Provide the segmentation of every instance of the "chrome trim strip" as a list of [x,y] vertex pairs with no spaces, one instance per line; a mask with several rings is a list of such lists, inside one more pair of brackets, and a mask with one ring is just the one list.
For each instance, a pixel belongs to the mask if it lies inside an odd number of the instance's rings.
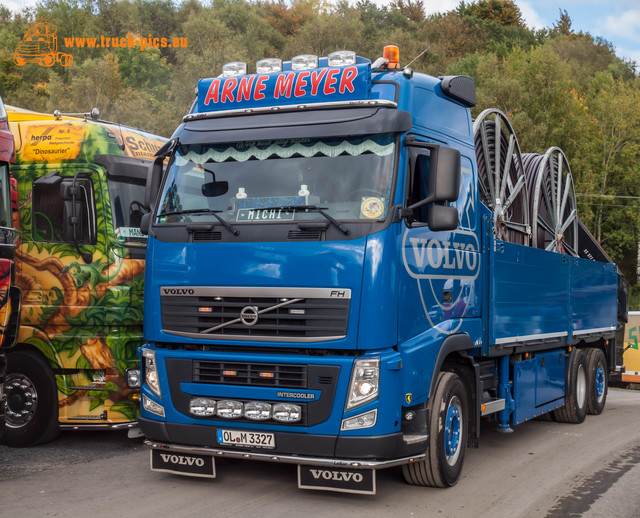
[[509,337],[497,339],[495,343],[498,345],[526,342],[526,341],[541,340],[552,338],[564,337],[568,336],[568,332],[564,332],[554,333],[538,334],[534,334],[530,335]]
[[121,423],[110,424],[106,423],[100,424],[85,424],[81,423],[73,424],[60,424],[60,429],[65,430],[117,430],[130,429],[138,426],[137,420],[133,422]]
[[205,334],[180,332],[162,329],[163,333],[187,338],[223,340],[228,341],[278,342],[289,343],[309,343],[331,341],[344,339],[346,335],[335,336],[301,337],[287,337],[265,336],[241,335],[215,334]]
[[358,108],[361,107],[380,107],[397,108],[397,103],[387,100],[362,100],[340,101],[320,103],[311,103],[291,105],[270,106],[209,112],[205,112],[188,114],[183,117],[183,122],[188,122],[196,120],[231,116],[250,115],[269,113],[273,113],[319,109],[332,109],[350,107]]
[[156,442],[145,439],[144,444],[153,449],[158,449],[166,451],[177,451],[187,453],[210,455],[216,457],[233,457],[264,461],[334,467],[345,467],[378,469],[392,467],[419,461],[425,458],[425,454],[420,454],[415,456],[383,461],[378,461],[347,459],[331,459],[327,458],[272,454],[260,453],[238,450],[229,450],[205,447],[196,447]]
[[[251,297],[280,298],[316,298],[339,299],[351,299],[351,289],[331,288],[311,288],[269,287],[241,287],[219,286],[160,286],[160,295],[164,297],[183,297],[187,296],[208,297]],[[165,294],[162,290],[168,290]]]
[[597,328],[574,331],[573,331],[572,335],[577,336],[587,334],[593,334],[598,333],[615,331],[615,326],[611,326],[609,327]]

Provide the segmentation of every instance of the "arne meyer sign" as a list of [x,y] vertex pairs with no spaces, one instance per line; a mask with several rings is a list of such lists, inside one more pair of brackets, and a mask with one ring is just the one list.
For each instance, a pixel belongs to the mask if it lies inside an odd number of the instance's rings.
[[282,105],[358,100],[368,99],[370,80],[370,63],[342,67],[328,67],[297,71],[286,71],[268,74],[258,74],[221,78],[200,79],[198,86],[198,113]]

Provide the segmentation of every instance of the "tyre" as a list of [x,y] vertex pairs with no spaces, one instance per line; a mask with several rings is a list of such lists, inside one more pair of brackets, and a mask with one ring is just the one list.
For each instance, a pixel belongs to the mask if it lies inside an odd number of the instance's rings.
[[557,421],[565,423],[582,423],[585,419],[587,411],[588,389],[588,380],[587,359],[584,351],[578,349],[573,356],[572,362],[568,371],[568,379],[566,380],[565,399],[565,405],[561,408],[555,411],[555,416]]
[[40,354],[30,351],[16,351],[9,353],[5,387],[6,397],[6,424],[2,440],[5,445],[16,447],[22,447],[45,443],[54,439],[59,434],[58,420],[57,389],[51,369],[48,363]]
[[588,393],[587,408],[588,414],[595,415],[601,414],[605,407],[608,387],[608,371],[605,356],[602,350],[598,348],[590,348],[586,350],[588,382]]
[[466,391],[463,383],[456,374],[449,372],[441,372],[438,376],[434,395],[429,405],[429,413],[430,419],[428,444],[425,459],[411,464],[403,465],[403,474],[408,484],[433,487],[449,487],[455,485],[459,478],[461,472],[466,449],[468,404]]

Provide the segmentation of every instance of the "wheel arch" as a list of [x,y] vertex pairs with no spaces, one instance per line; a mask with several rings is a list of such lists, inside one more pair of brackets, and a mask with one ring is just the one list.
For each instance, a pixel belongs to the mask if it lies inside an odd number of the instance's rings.
[[428,396],[429,400],[433,397],[439,373],[443,371],[453,372],[458,375],[465,387],[467,395],[467,406],[469,410],[468,421],[469,439],[473,438],[475,446],[480,432],[480,422],[479,387],[480,381],[477,366],[468,352],[474,348],[471,338],[466,334],[449,335],[443,342],[440,349],[435,363]]

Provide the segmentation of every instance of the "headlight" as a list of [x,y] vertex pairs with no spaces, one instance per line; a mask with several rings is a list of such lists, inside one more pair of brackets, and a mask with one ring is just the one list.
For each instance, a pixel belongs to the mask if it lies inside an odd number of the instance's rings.
[[145,376],[145,381],[153,393],[154,393],[159,397],[161,397],[161,393],[158,373],[154,350],[143,348],[142,351],[142,355],[144,360]]
[[346,410],[350,410],[364,404],[377,398],[379,390],[380,358],[373,358],[371,359],[359,359],[354,362],[352,374],[349,389]]
[[140,389],[140,368],[130,368],[125,371],[126,380],[126,384],[128,388],[133,389]]

